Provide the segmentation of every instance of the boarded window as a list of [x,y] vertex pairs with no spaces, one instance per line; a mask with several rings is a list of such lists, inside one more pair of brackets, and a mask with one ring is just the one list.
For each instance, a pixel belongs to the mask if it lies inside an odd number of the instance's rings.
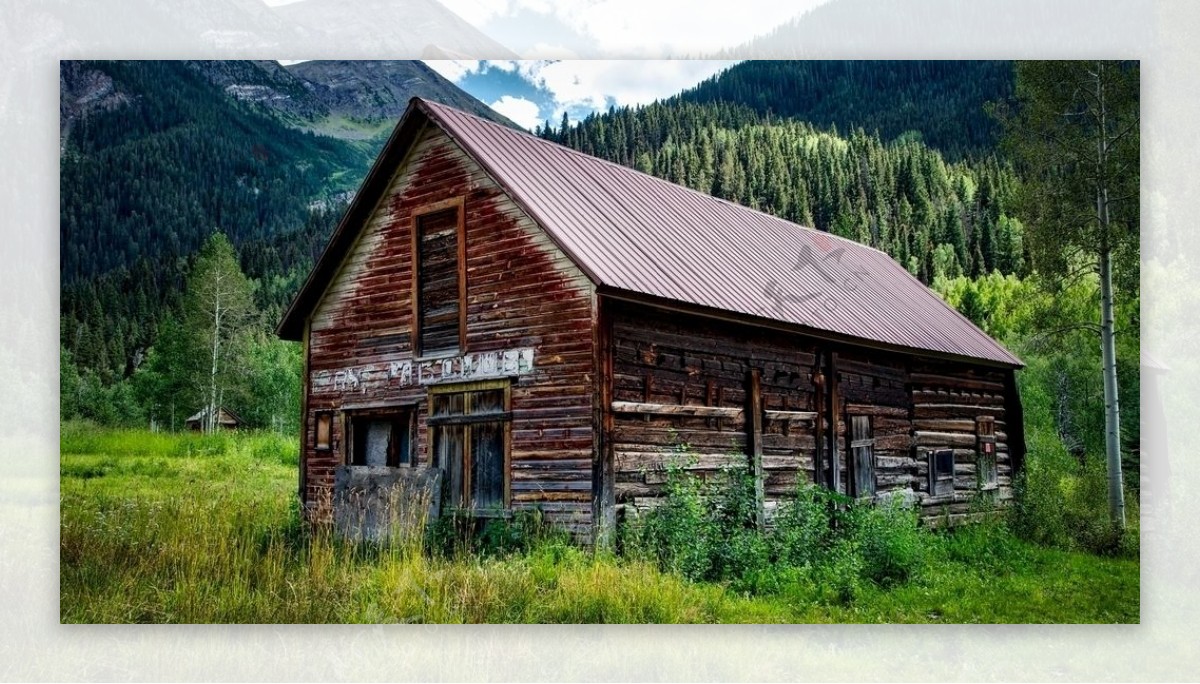
[[506,507],[507,433],[510,420],[508,383],[504,381],[432,390],[429,422],[435,465],[443,470],[445,487],[444,500],[449,507],[479,511],[498,510]]
[[875,493],[875,475],[874,440],[870,416],[857,415],[850,417],[850,452],[853,481],[853,495],[859,497],[870,496]]
[[412,464],[412,450],[414,427],[414,413],[409,407],[382,411],[360,412],[350,415],[348,439],[352,445],[346,458],[351,465],[366,466],[386,466],[395,467]]
[[332,449],[332,412],[326,411],[321,411],[316,413],[315,436],[315,449],[324,451]]
[[934,495],[941,495],[952,494],[954,490],[954,469],[955,461],[953,449],[942,449],[929,452],[930,493]]
[[977,447],[977,464],[978,482],[980,489],[995,489],[998,485],[997,448],[995,430],[995,418],[991,416],[981,416],[976,419]]
[[460,206],[417,216],[415,224],[416,277],[415,282],[415,330],[416,355],[423,356],[457,352],[461,349],[464,285],[463,281]]

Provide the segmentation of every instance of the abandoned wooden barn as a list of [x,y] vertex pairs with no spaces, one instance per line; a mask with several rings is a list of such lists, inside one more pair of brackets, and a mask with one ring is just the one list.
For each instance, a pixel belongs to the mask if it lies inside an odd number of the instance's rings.
[[431,102],[414,98],[279,327],[281,337],[304,342],[305,378],[300,494],[308,515],[328,515],[346,489],[380,490],[398,480],[431,483],[442,493],[438,505],[492,516],[535,507],[585,540],[610,531],[618,515],[652,503],[663,490],[665,464],[683,457],[696,473],[711,474],[736,464],[752,468],[763,509],[768,511],[804,478],[858,497],[905,496],[932,518],[958,520],[979,498],[1007,499],[1025,447],[1014,373],[1022,362],[939,299],[891,258],[877,250],[693,191]]

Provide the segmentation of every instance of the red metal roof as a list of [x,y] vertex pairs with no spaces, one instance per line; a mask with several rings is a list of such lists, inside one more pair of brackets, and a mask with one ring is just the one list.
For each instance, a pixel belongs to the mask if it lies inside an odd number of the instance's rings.
[[1014,365],[1021,361],[939,298],[897,262],[881,251],[720,199],[570,149],[436,103],[422,101],[418,104],[491,173],[599,286],[763,318],[883,344]]
[[[363,196],[375,177],[385,172],[383,159],[399,159],[404,151],[388,149],[411,138],[400,134],[416,109],[427,114],[486,169],[596,284],[607,291],[662,299],[779,322],[828,336],[1011,366],[1021,366],[1021,361],[948,305],[886,254],[870,247],[808,228],[611,163],[439,104],[415,98],[354,202],[372,207],[376,198]],[[317,267],[279,328],[295,334],[294,316],[321,293],[307,293],[321,279],[316,274],[336,267],[334,246],[347,241],[346,231],[358,229],[344,219]]]

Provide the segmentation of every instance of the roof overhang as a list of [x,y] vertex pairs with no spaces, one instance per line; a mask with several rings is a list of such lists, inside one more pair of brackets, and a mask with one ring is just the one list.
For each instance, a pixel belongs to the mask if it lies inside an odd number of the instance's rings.
[[687,314],[712,320],[807,337],[841,345],[902,355],[936,359],[972,365],[1016,370],[1024,367],[1023,363],[1011,363],[964,355],[958,355],[924,349],[884,343],[872,340],[849,336],[769,318],[756,316],[679,301],[642,293],[599,286],[597,293],[601,298],[644,305],[663,310]]

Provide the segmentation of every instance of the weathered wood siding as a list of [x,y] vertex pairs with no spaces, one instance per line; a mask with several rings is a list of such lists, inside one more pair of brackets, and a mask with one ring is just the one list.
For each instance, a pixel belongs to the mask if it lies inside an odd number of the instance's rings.
[[413,404],[417,405],[416,465],[430,465],[428,387],[416,381],[402,382],[395,376],[400,363],[413,362],[412,373],[420,373],[420,360],[413,360],[413,213],[462,197],[465,226],[465,353],[475,354],[520,349],[533,349],[532,371],[512,378],[509,489],[512,508],[540,507],[550,519],[585,537],[591,530],[595,361],[593,354],[594,293],[591,283],[484,171],[438,128],[430,126],[421,134],[308,323],[306,410],[303,455],[305,505],[315,511],[330,496],[335,470],[344,457],[344,421],[334,419],[334,451],[316,451],[314,443],[315,413],[363,406]]
[[[869,416],[873,440],[875,497],[899,494],[920,504],[926,518],[960,520],[980,493],[976,477],[976,416],[995,417],[999,486],[985,496],[1010,498],[1012,470],[1006,440],[1004,371],[849,346],[625,303],[605,301],[606,317],[611,320],[612,409],[609,448],[613,459],[615,503],[621,509],[652,507],[664,492],[667,465],[673,462],[702,477],[712,477],[728,466],[754,466],[753,426],[748,423],[750,376],[757,369],[761,391],[761,467],[766,511],[793,492],[798,480],[828,485],[833,479],[831,451],[836,444],[838,491],[853,493],[848,426],[853,416]],[[929,494],[928,450],[954,448],[956,464],[953,494]],[[836,432],[835,444],[828,443],[831,422]],[[818,373],[825,378],[820,387],[813,381]]]
[[889,353],[840,347],[835,358],[838,425],[838,453],[841,478],[841,491],[846,492],[851,465],[847,457],[850,452],[847,436],[849,417],[857,415],[869,416],[874,439],[875,485],[877,495],[898,490],[911,489],[916,472],[912,463],[910,411],[910,398],[907,389],[908,374],[905,357]]
[[[768,411],[812,412],[815,408],[812,378],[816,347],[766,331],[744,328],[628,305],[612,305],[613,401],[719,407],[742,412],[735,417],[682,417],[621,412],[613,415],[612,449],[615,468],[615,496],[617,505],[650,506],[663,492],[667,465],[676,461],[703,477],[711,477],[725,467],[749,464],[746,414],[749,373],[756,368],[760,371],[763,410]],[[770,503],[794,491],[798,478],[813,481],[815,444],[812,420],[769,419],[763,421],[762,465],[765,497]]]
[[[910,382],[913,406],[914,463],[918,476],[914,485],[920,493],[925,515],[937,521],[958,522],[966,518],[981,495],[1001,503],[1012,498],[1013,466],[1009,447],[1007,403],[1015,398],[1006,396],[1008,371],[914,358],[911,365]],[[996,488],[981,491],[977,480],[978,450],[977,419],[982,415],[995,419],[995,445],[998,477]],[[929,492],[928,462],[922,455],[932,449],[952,449],[954,453],[954,491],[952,495],[934,495]]]

